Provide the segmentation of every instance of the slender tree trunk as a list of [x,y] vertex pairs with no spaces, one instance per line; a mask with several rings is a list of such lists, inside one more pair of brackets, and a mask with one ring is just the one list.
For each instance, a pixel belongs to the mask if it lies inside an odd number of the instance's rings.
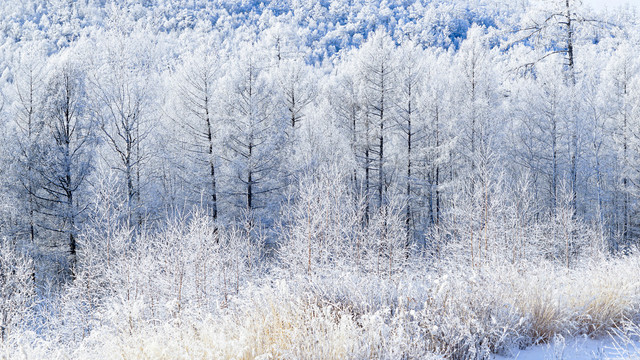
[[412,165],[412,134],[411,111],[411,102],[410,100],[408,105],[407,132],[407,183],[406,194],[407,198],[406,213],[406,218],[407,244],[408,244],[410,240],[411,220],[412,215],[411,210],[411,201]]
[[555,116],[552,115],[552,132],[551,136],[552,146],[552,177],[551,181],[552,201],[552,208],[553,214],[556,214],[557,208],[557,188],[558,166],[557,131],[557,122]]
[[471,145],[471,154],[472,158],[471,161],[471,165],[472,175],[475,171],[476,167],[476,141],[475,143],[476,135],[476,107],[476,92],[475,65],[475,61],[472,65],[471,91]]
[[565,0],[566,15],[566,21],[565,23],[567,35],[567,55],[569,83],[571,87],[571,100],[572,104],[571,108],[572,114],[571,114],[574,125],[572,130],[571,139],[571,168],[570,172],[571,180],[571,196],[572,218],[575,219],[577,212],[577,180],[578,126],[578,118],[574,108],[576,79],[575,75],[574,60],[574,51],[573,28],[570,4],[570,0]]
[[382,94],[381,105],[379,119],[380,123],[379,126],[380,130],[379,141],[378,167],[378,183],[378,208],[382,207],[383,201],[384,185],[384,171],[383,167],[384,163],[384,94]]
[[623,232],[622,230],[623,241],[626,245],[630,238],[630,225],[629,202],[628,179],[627,175],[629,159],[628,158],[628,116],[626,106],[627,92],[626,73],[625,75],[625,81],[623,91],[624,96],[623,105],[623,130],[622,128],[623,136],[623,167],[622,171],[623,177]]
[[60,130],[63,144],[64,170],[64,178],[63,189],[66,196],[66,207],[64,217],[68,233],[69,241],[69,247],[70,261],[69,268],[72,279],[75,279],[75,267],[77,263],[76,242],[74,234],[74,225],[75,219],[73,203],[73,188],[71,164],[71,147],[72,125],[71,102],[70,94],[72,90],[70,87],[70,79],[65,77],[66,85],[66,99],[64,118]]
[[435,171],[434,181],[435,185],[435,210],[433,213],[433,223],[437,225],[439,223],[440,209],[440,188],[439,184],[440,178],[440,165],[438,159],[438,154],[440,150],[440,140],[439,117],[439,108],[436,104],[435,123],[435,142],[436,148]]
[[34,84],[33,75],[31,72],[29,82],[29,106],[27,112],[27,132],[28,140],[26,152],[27,160],[28,187],[29,207],[29,231],[30,243],[32,246],[35,242],[35,221],[34,217],[35,209],[35,196],[34,175],[35,177],[33,166],[33,150],[32,148],[34,140],[33,138],[34,134],[34,128],[33,119],[35,110],[33,106],[34,100]]
[[368,224],[370,217],[370,200],[369,202],[370,194],[370,147],[369,140],[370,136],[369,131],[369,116],[367,113],[365,120],[365,135],[366,139],[365,148],[365,203],[366,201],[365,210],[365,220]]
[[[357,118],[356,109],[352,106],[351,113],[351,128],[352,126],[351,133],[352,134],[351,145],[353,154],[357,154],[357,126],[356,128],[357,122]],[[357,189],[358,185],[357,169],[354,167],[352,176],[353,180],[354,189]]]
[[253,206],[253,171],[251,162],[252,160],[253,147],[253,143],[250,141],[248,149],[249,159],[249,167],[247,177],[247,210],[251,210]]
[[125,167],[125,174],[127,185],[127,205],[128,209],[127,218],[127,224],[130,228],[132,225],[132,220],[134,208],[134,203],[133,205],[134,197],[133,170],[131,162],[131,143],[127,142],[126,146]]
[[[135,186],[135,198],[136,200],[135,205],[137,210],[142,205],[141,198],[141,168],[142,156],[140,150],[140,143],[139,122],[136,122],[135,133],[136,139],[135,143],[136,151],[136,164],[135,169],[136,173]],[[142,216],[141,211],[136,211],[137,223],[138,229],[142,228]]]
[[211,186],[211,200],[212,202],[211,207],[213,220],[216,221],[218,213],[217,212],[217,202],[216,179],[215,163],[214,154],[213,133],[211,121],[208,108],[208,104],[209,100],[207,95],[205,95],[205,118],[207,130],[208,152],[209,165]]

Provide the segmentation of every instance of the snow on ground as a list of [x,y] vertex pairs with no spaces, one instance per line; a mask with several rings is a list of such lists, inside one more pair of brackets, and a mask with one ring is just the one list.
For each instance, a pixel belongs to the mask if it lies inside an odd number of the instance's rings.
[[624,344],[619,340],[615,340],[610,337],[605,337],[594,339],[583,337],[565,340],[563,337],[557,337],[549,343],[530,347],[523,350],[514,349],[511,356],[494,356],[492,360],[505,360],[509,359],[526,360],[577,360],[632,359],[640,359],[640,343]]

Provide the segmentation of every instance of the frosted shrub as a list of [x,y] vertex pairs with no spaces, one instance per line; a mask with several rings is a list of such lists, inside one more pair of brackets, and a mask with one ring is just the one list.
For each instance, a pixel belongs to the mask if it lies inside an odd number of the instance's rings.
[[379,275],[391,276],[403,267],[411,252],[402,213],[404,205],[395,197],[389,197],[388,202],[374,212],[370,219],[365,219],[365,199],[361,199],[348,187],[347,175],[334,168],[313,172],[302,177],[297,191],[283,207],[283,220],[279,228],[280,242],[278,254],[283,266],[293,272],[319,273],[330,267],[338,267],[343,266],[356,268],[360,271],[373,271]]
[[140,235],[128,256],[120,257],[110,277],[118,280],[118,287],[114,289],[112,295],[131,304],[141,300],[145,305],[145,316],[154,319],[177,319],[188,313],[211,312],[229,301],[229,296],[237,294],[239,289],[248,277],[252,276],[261,257],[262,242],[260,238],[255,238],[250,235],[251,229],[240,225],[220,227],[213,223],[209,217],[202,213],[195,213],[192,218],[178,220],[166,229],[155,235]]
[[530,186],[526,180],[509,186],[500,175],[495,181],[462,183],[452,200],[452,205],[448,211],[444,213],[442,222],[428,233],[427,246],[428,253],[443,261],[455,264],[464,263],[471,267],[490,266],[507,263],[525,265],[531,262],[552,261],[567,267],[575,267],[581,259],[595,257],[604,250],[603,236],[583,221],[573,218],[573,210],[570,206],[570,193],[565,191],[559,198],[559,202],[554,213],[541,213],[529,190]]
[[423,306],[419,313],[419,321],[425,332],[424,337],[427,341],[430,350],[454,359],[484,359],[497,352],[503,352],[514,345],[518,345],[524,340],[523,336],[527,329],[527,324],[518,308],[507,301],[504,296],[511,291],[510,284],[503,271],[495,269],[491,272],[458,269],[447,271],[435,280],[422,299]]
[[32,311],[36,303],[36,297],[34,279],[34,266],[32,260],[15,249],[11,243],[5,239],[0,239],[0,250],[0,343],[8,339],[14,331],[26,330],[29,325],[33,325]]
[[58,341],[75,344],[83,342],[98,328],[113,334],[131,333],[170,322],[180,323],[192,317],[201,317],[218,311],[227,306],[232,297],[237,296],[242,286],[259,271],[259,265],[262,261],[263,238],[258,230],[249,223],[239,223],[223,227],[217,225],[203,212],[196,212],[187,217],[177,219],[166,228],[154,233],[146,232],[136,233],[134,242],[131,229],[123,226],[112,228],[108,239],[96,230],[86,232],[82,238],[81,261],[78,265],[74,282],[66,285],[59,293],[51,294],[46,312],[48,329]]
[[346,185],[344,179],[345,175],[334,169],[329,172],[322,172],[306,174],[300,180],[297,192],[293,194],[283,208],[282,222],[279,226],[280,241],[278,253],[283,265],[293,272],[302,272],[310,274],[328,266],[352,265],[351,260],[356,261],[364,245],[364,235],[361,229],[361,223],[364,219],[363,206]]
[[627,359],[635,359],[640,358],[640,327],[637,317],[634,319],[626,319],[621,323],[610,331],[610,335],[613,339],[615,352],[622,358]]
[[400,272],[406,265],[410,255],[412,255],[412,248],[407,236],[406,227],[402,214],[403,207],[397,198],[391,198],[389,203],[377,210],[369,221],[365,229],[364,248],[361,252],[362,261],[362,269],[366,272],[374,272],[379,276],[384,276],[391,277],[396,273]]

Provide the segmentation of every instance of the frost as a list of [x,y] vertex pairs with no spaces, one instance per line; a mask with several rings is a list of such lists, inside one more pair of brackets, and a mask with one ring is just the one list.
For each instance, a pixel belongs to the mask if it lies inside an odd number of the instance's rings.
[[637,356],[640,299],[638,239],[640,235],[640,75],[638,14],[633,11],[594,11],[577,0],[302,1],[156,0],[124,1],[0,0],[0,312],[0,358],[307,359],[483,359],[520,354],[564,359],[588,350],[597,358],[611,357],[608,346],[627,359]]

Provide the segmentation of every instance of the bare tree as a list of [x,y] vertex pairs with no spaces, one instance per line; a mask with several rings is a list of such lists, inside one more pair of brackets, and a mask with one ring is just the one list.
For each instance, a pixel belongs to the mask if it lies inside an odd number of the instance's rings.
[[217,180],[218,174],[217,165],[219,153],[220,111],[217,107],[221,104],[216,103],[216,90],[220,76],[219,67],[220,63],[216,55],[206,50],[195,53],[185,64],[183,69],[180,73],[178,82],[179,94],[184,113],[177,115],[178,117],[175,121],[190,135],[186,145],[197,166],[201,168],[206,168],[206,185],[201,185],[197,179],[193,179],[194,186],[204,191],[207,196],[208,200],[205,204],[210,209],[213,220],[218,218],[218,197]]
[[20,185],[19,193],[23,194],[26,198],[27,224],[29,239],[32,244],[36,241],[37,218],[36,218],[39,205],[36,196],[42,189],[41,179],[38,175],[38,167],[44,162],[43,137],[45,132],[44,109],[45,77],[44,70],[45,64],[42,57],[38,57],[38,50],[31,48],[32,54],[21,58],[21,63],[17,70],[15,86],[17,100],[14,119],[16,132],[17,151],[13,155],[13,161],[17,168],[17,181]]
[[47,229],[65,234],[67,239],[70,258],[70,270],[73,274],[74,268],[77,261],[76,248],[77,235],[76,222],[78,215],[82,213],[85,207],[78,196],[92,167],[92,151],[91,146],[94,139],[92,122],[87,113],[86,104],[85,79],[84,74],[71,63],[65,63],[54,75],[50,81],[48,89],[48,98],[46,110],[46,120],[48,143],[47,164],[38,170],[44,181],[44,191],[36,197],[44,202],[44,207],[40,211],[52,218],[53,222]]
[[264,207],[266,202],[259,200],[279,187],[277,172],[284,136],[278,115],[273,89],[266,76],[265,70],[258,59],[259,55],[253,47],[241,54],[242,58],[236,58],[241,65],[232,74],[227,84],[229,96],[226,105],[230,128],[227,146],[229,150],[229,161],[233,178],[241,184],[242,189],[237,188],[232,191],[234,195],[240,195],[243,199],[243,207],[248,210]]
[[385,173],[387,159],[385,155],[385,144],[390,140],[386,137],[392,124],[393,115],[392,111],[394,104],[396,87],[395,80],[396,72],[394,53],[395,45],[389,35],[382,31],[377,31],[360,51],[361,61],[361,75],[364,85],[367,110],[366,121],[367,126],[370,120],[372,125],[370,129],[372,138],[372,142],[366,151],[371,153],[377,157],[375,169],[378,176],[376,185],[377,189],[377,206],[382,207],[388,179]]
[[125,187],[128,212],[126,222],[131,226],[139,226],[142,220],[141,178],[142,166],[146,158],[144,143],[149,137],[151,129],[149,118],[150,97],[148,85],[150,81],[149,74],[144,67],[136,67],[132,64],[128,64],[125,57],[114,60],[106,66],[106,72],[96,74],[92,81],[92,86],[94,90],[94,115],[99,121],[99,125],[105,142],[115,155],[115,159],[108,160],[111,166],[122,174]]
[[405,221],[406,231],[408,237],[415,229],[414,216],[415,206],[415,181],[416,173],[415,169],[418,151],[417,146],[421,137],[424,137],[423,110],[420,100],[423,89],[423,77],[424,69],[421,62],[422,55],[415,43],[408,41],[399,48],[400,58],[398,69],[398,85],[397,118],[398,126],[406,147],[406,168],[405,175],[406,217]]

